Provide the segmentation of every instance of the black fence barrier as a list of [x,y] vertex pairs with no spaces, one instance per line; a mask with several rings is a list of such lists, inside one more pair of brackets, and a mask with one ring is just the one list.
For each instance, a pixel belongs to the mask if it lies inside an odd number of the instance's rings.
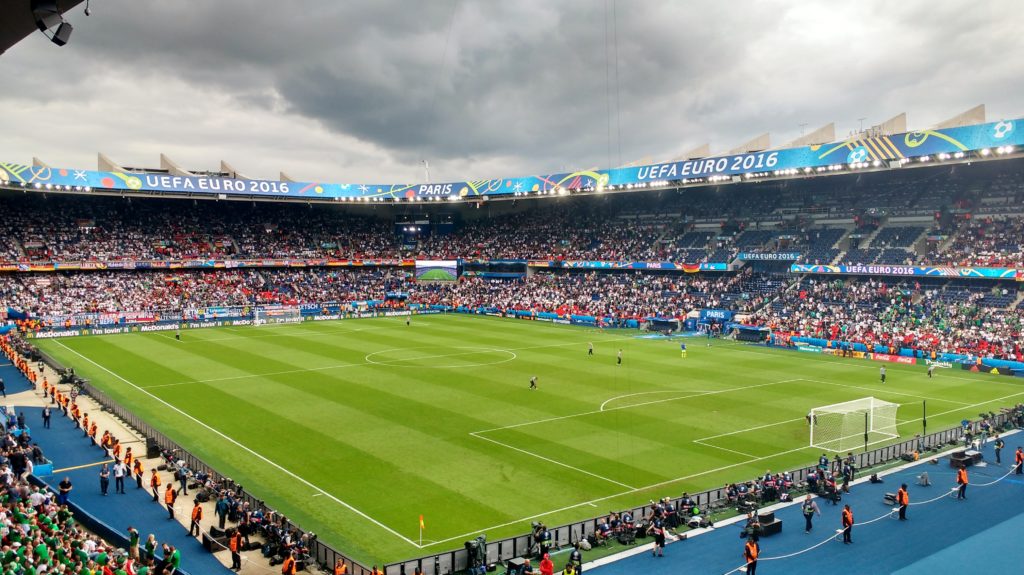
[[[963,443],[965,432],[964,427],[958,426],[853,455],[857,472],[900,459],[917,451],[922,458],[928,451]],[[463,548],[385,565],[385,575],[411,575],[418,566],[425,575],[449,575],[469,568],[467,551]],[[514,537],[488,542],[486,556],[488,564],[495,563],[503,564],[511,558],[530,555],[533,547],[533,541],[530,533]],[[594,534],[599,523],[608,513],[585,520],[549,528],[552,534],[552,548],[571,546],[581,539]],[[720,487],[688,495],[700,508],[716,512],[729,508],[725,489]],[[815,464],[790,471],[794,485],[805,484],[809,470],[816,469]],[[1010,419],[1010,415],[1004,411],[989,418],[994,429],[1001,429]],[[646,517],[652,509],[653,504],[627,509],[635,519]],[[676,509],[681,508],[681,496],[671,500]],[[835,461],[830,461],[830,470]],[[779,501],[770,501],[769,505]]]

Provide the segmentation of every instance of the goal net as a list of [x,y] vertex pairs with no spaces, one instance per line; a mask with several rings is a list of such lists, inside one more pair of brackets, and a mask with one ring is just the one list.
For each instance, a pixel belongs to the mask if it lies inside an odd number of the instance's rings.
[[259,307],[254,310],[254,325],[258,326],[267,324],[298,323],[302,321],[301,309],[297,306],[272,305]]
[[811,409],[808,415],[810,431],[810,446],[828,451],[837,452],[852,451],[856,448],[898,438],[896,419],[898,404],[870,397]]

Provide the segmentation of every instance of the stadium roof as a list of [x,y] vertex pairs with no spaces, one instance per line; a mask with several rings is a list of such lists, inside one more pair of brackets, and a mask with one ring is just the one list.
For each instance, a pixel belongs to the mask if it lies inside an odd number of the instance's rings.
[[[24,0],[0,0],[0,54],[37,31],[36,18],[33,13],[32,6],[37,3]],[[60,0],[52,2],[61,14],[70,10],[82,2],[82,0]],[[37,5],[46,4],[45,2],[41,2]]]

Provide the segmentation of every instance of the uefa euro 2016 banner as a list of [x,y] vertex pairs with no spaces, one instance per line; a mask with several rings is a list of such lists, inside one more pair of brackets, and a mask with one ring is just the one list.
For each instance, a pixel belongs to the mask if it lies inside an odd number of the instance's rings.
[[950,278],[967,278],[999,280],[1003,279],[1012,280],[1021,278],[1020,270],[1013,268],[958,267],[905,266],[883,265],[824,265],[794,264],[789,267],[791,273],[810,274],[880,275],[895,276],[916,276]]
[[349,201],[438,200],[469,197],[514,195],[520,193],[552,192],[561,189],[579,189],[615,186],[619,189],[656,182],[814,168],[865,162],[897,160],[944,153],[949,154],[1024,144],[1024,118],[956,128],[918,131],[886,136],[856,137],[829,144],[621,168],[445,183],[372,184],[252,180],[61,169],[0,162],[0,185],[8,182],[42,190],[59,186],[65,191],[83,191],[87,188],[121,191],[162,192],[250,197],[254,196]]
[[564,261],[534,260],[529,262],[530,267],[551,268],[584,269],[644,270],[679,270],[690,273],[695,273],[705,271],[729,271],[728,262],[691,264],[668,262],[642,262],[620,261],[584,261],[568,260]]
[[741,260],[746,261],[793,261],[798,260],[800,256],[800,252],[769,252],[765,253],[755,252],[740,252],[737,257]]

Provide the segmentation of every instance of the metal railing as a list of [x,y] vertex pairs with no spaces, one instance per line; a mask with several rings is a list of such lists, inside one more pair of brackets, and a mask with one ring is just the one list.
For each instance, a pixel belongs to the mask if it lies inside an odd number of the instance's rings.
[[[906,454],[927,450],[962,441],[964,436],[964,429],[958,426],[853,455],[856,470],[863,470],[900,459]],[[469,569],[469,552],[464,548],[385,565],[385,575],[401,575],[412,574],[415,568],[420,568],[424,575],[445,575]],[[531,533],[486,543],[486,564],[504,562],[512,558],[530,554],[533,544]],[[600,522],[607,514],[551,528],[552,548],[570,546],[581,539],[594,534]],[[724,486],[690,495],[691,499],[702,509],[720,511],[727,507],[727,497]],[[804,484],[809,472],[817,467],[812,465],[790,471],[795,485]],[[629,512],[636,518],[647,517],[653,508],[653,504],[630,508]],[[1001,428],[1009,418],[1009,414],[1001,413],[990,419],[994,428]],[[673,500],[676,509],[681,508],[681,497]]]

